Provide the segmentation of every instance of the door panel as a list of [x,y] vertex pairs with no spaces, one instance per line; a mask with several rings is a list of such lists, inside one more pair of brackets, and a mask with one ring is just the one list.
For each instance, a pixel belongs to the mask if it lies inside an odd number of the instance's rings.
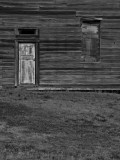
[[19,43],[19,84],[35,84],[35,44],[33,43]]

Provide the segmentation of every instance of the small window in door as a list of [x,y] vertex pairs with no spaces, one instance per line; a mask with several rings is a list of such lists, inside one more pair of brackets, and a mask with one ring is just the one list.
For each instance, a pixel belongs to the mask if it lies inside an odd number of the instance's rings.
[[81,31],[82,29],[82,53],[84,57],[84,62],[98,62],[100,59],[100,35],[99,37],[100,33],[100,22],[96,20],[82,20]]

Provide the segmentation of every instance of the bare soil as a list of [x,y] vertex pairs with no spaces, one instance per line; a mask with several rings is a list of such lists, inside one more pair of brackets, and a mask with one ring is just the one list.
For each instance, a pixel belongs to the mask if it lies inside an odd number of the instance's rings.
[[27,91],[24,89],[8,89],[0,91],[0,160],[120,160],[120,94],[106,93],[82,92],[57,92],[53,91],[49,92],[45,91]]

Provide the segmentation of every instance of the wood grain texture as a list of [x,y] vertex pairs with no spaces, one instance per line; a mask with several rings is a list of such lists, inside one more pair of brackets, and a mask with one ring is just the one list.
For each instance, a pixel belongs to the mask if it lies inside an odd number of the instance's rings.
[[[93,88],[99,88],[103,86],[107,88],[112,86],[110,85],[118,86],[120,82],[120,15],[120,4],[119,0],[78,0],[18,0],[20,1],[12,0],[0,0],[0,85],[13,85],[14,87],[15,81],[15,40],[16,38],[14,29],[17,27],[35,27],[39,29],[39,47],[38,51],[39,63],[39,85],[48,87],[52,86],[53,87],[84,87],[82,88],[93,86]],[[100,29],[100,61],[96,63],[82,62],[82,34],[80,24],[80,17],[93,17],[104,18],[101,22]]]

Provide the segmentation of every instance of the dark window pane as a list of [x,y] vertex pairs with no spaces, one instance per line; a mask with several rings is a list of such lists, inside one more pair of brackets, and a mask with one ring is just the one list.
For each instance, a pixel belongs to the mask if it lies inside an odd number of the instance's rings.
[[18,29],[20,35],[21,34],[35,34],[36,32],[36,30],[34,29]]

